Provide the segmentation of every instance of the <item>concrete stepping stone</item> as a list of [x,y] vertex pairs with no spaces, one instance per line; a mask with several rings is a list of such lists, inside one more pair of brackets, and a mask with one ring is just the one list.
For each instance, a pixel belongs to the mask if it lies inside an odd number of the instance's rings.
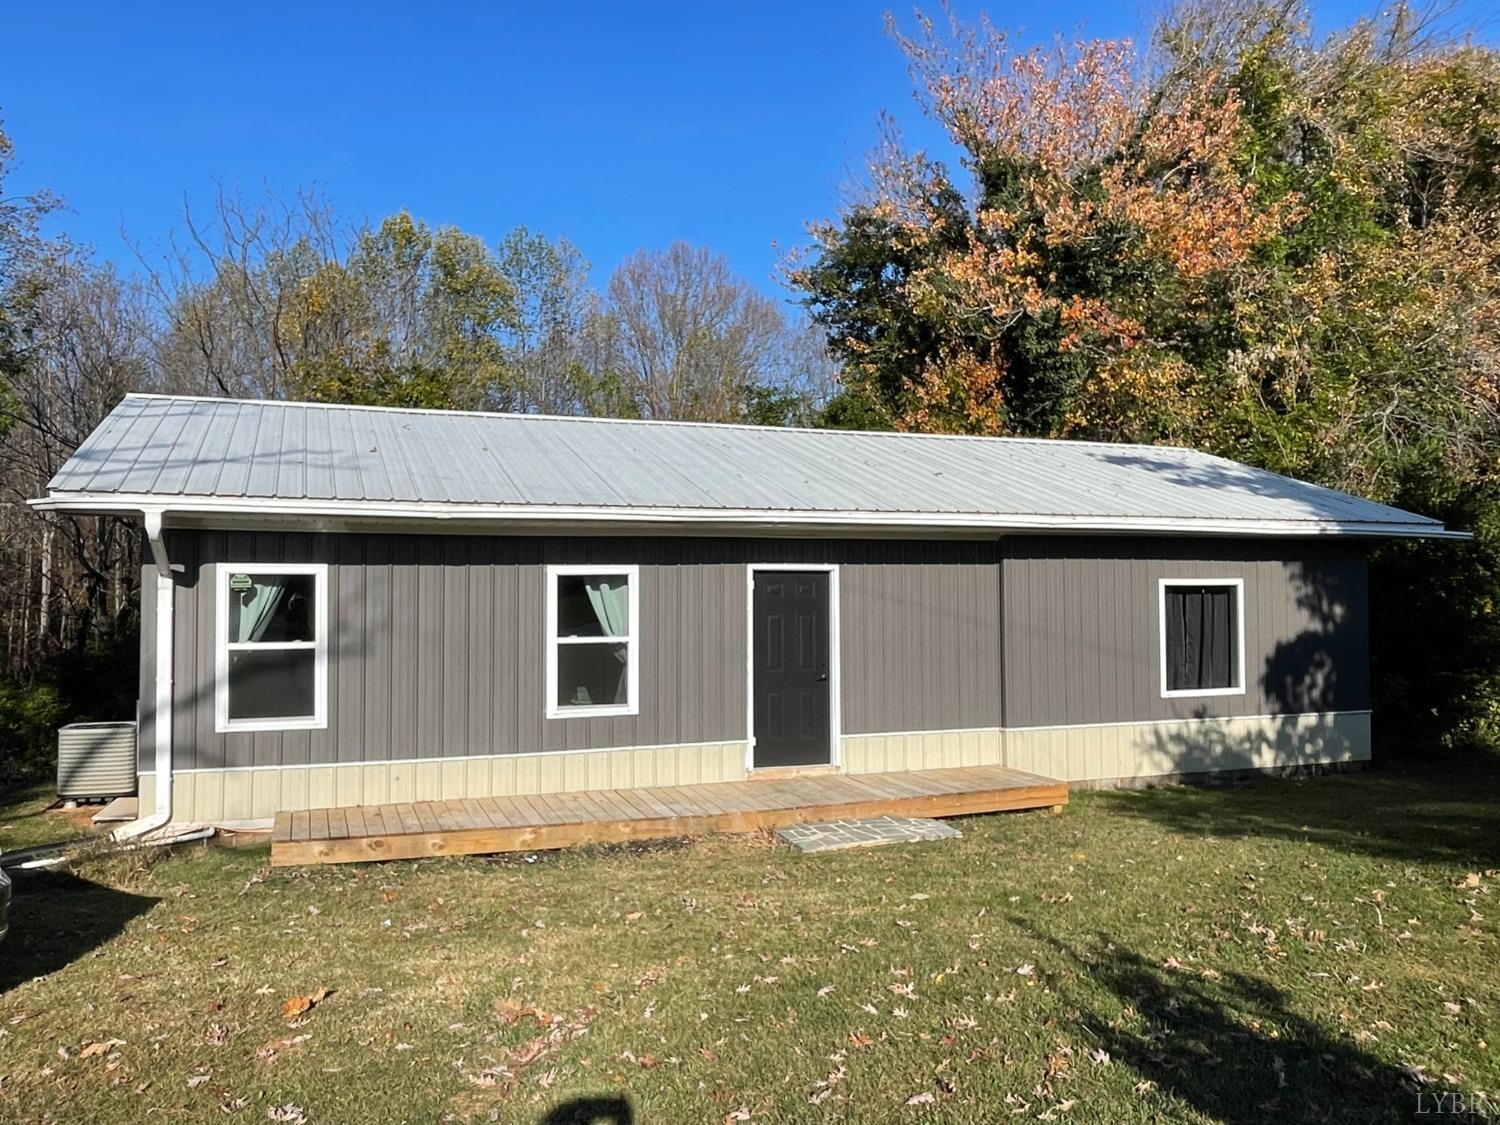
[[958,838],[963,834],[957,829],[937,819],[884,816],[873,818],[793,825],[776,829],[776,836],[804,854],[919,841]]

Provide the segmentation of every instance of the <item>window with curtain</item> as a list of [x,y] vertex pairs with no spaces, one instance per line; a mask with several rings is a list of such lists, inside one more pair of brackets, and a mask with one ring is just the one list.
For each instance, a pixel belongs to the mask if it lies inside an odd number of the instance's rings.
[[549,637],[547,709],[550,717],[636,713],[636,662],[637,575],[636,568],[602,569],[562,566],[549,568],[548,625]]
[[293,729],[325,725],[325,689],[326,569],[320,564],[267,567],[224,564],[219,569],[218,600],[219,637],[217,699],[217,726],[220,731]]
[[1164,581],[1161,588],[1163,695],[1233,694],[1242,691],[1242,583],[1237,580],[1230,582]]

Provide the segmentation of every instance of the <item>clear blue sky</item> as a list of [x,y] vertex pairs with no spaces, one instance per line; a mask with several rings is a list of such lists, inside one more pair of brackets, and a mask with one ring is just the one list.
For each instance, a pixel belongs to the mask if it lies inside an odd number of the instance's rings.
[[[775,244],[800,243],[806,220],[829,216],[876,135],[877,114],[887,108],[924,141],[902,59],[883,31],[884,3],[805,0],[798,2],[409,3],[85,4],[58,1],[10,5],[0,18],[0,109],[20,161],[10,190],[53,189],[70,205],[56,226],[128,268],[134,262],[120,236],[158,241],[175,223],[185,196],[203,206],[222,182],[251,194],[318,185],[343,215],[375,219],[403,207],[433,223],[453,224],[495,241],[517,224],[573,240],[594,264],[597,284],[627,252],[683,239],[722,250],[745,277],[774,293]],[[1138,30],[1148,4],[1062,0],[1049,5],[988,5],[994,21],[1042,38],[1059,31],[1114,37]],[[1320,22],[1338,23],[1364,7],[1340,0],[1319,6]]]

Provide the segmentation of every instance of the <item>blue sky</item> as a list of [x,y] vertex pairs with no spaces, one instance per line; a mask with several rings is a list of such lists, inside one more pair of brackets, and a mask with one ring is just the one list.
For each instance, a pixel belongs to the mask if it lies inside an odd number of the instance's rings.
[[[119,231],[148,243],[161,239],[177,220],[184,197],[206,206],[220,182],[252,194],[318,185],[343,215],[376,219],[403,207],[433,223],[453,224],[495,242],[517,224],[574,241],[594,265],[596,283],[629,251],[683,239],[720,249],[749,280],[777,295],[775,246],[802,242],[805,221],[829,215],[876,135],[877,114],[887,108],[924,140],[901,56],[883,32],[883,3],[752,3],[398,4],[299,4],[24,4],[0,16],[0,112],[18,151],[10,191],[51,188],[69,203],[57,226],[128,269],[134,263]],[[1130,34],[1144,23],[1149,6],[1061,0],[1050,5],[988,5],[996,22],[1042,38],[1058,31],[1107,36]],[[1320,21],[1339,21],[1361,8],[1341,2],[1320,6]]]

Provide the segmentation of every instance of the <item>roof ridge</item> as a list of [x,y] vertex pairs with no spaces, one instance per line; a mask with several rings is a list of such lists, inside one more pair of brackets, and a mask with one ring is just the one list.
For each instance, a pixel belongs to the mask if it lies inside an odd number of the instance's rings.
[[[407,414],[425,417],[471,417],[491,419],[501,418],[529,421],[553,421],[586,424],[607,424],[710,429],[778,433],[801,433],[825,436],[846,435],[925,440],[951,440],[1016,443],[1129,450],[1148,449],[1211,457],[1216,455],[1184,446],[1080,439],[997,435],[919,433],[910,431],[856,430],[802,426],[773,426],[748,423],[713,422],[669,419],[622,418],[593,415],[574,415],[475,410],[458,410],[320,402],[301,400],[171,394],[152,392],[127,392],[126,398],[201,402]],[[1227,458],[1219,458],[1236,465],[1242,464]]]

